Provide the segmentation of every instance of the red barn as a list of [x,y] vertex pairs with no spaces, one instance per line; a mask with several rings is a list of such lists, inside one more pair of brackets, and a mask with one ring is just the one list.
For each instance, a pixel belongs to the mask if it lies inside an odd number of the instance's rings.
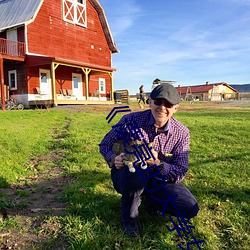
[[104,11],[98,0],[0,0],[0,79],[2,103],[9,98],[13,98],[22,103],[27,107],[38,104],[90,104],[113,103],[113,73],[116,69],[112,68],[112,53],[118,52],[111,33]]

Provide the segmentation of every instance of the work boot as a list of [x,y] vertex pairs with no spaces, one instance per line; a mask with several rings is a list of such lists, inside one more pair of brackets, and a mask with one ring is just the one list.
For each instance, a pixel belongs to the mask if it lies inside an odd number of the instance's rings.
[[137,222],[134,223],[124,224],[123,229],[125,234],[131,237],[138,237],[140,234],[138,224]]

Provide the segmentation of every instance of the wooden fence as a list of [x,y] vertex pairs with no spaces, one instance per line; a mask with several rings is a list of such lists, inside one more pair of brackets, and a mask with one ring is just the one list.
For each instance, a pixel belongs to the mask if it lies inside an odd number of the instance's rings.
[[114,93],[114,99],[115,103],[124,103],[128,104],[130,99],[129,96],[129,91],[127,90],[116,90]]

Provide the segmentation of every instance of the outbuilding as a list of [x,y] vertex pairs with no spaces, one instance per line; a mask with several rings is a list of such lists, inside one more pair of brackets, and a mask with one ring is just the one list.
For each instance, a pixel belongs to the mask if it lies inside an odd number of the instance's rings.
[[189,101],[193,100],[208,101],[220,101],[230,99],[235,99],[237,96],[237,90],[232,87],[228,84],[224,82],[217,83],[213,83],[205,82],[207,83],[202,85],[186,86],[178,86],[177,89],[180,94],[181,99]]

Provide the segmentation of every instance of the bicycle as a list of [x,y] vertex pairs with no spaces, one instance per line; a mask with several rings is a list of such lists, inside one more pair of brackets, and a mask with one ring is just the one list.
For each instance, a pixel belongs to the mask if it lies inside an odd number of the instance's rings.
[[22,103],[18,103],[17,104],[16,99],[11,98],[8,100],[6,100],[6,109],[9,110],[22,110],[24,109],[24,105]]

